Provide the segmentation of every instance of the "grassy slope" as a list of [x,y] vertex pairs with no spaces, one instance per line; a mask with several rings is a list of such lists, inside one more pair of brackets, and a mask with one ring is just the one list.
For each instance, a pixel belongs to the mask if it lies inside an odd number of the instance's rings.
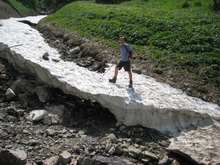
[[31,9],[30,9],[20,2],[16,0],[7,0],[8,3],[22,15],[27,15],[31,14],[32,10],[31,12]]
[[156,65],[161,68],[171,67],[192,72],[203,77],[216,84],[220,84],[220,51],[219,47],[220,43],[220,15],[215,13],[210,10],[210,6],[213,0],[201,0],[201,6],[194,6],[199,1],[194,0],[186,1],[191,6],[188,8],[182,8],[183,0],[151,0],[147,1],[139,0],[133,0],[124,3],[111,5],[97,4],[93,2],[83,1],[74,2],[64,7],[54,14],[51,15],[46,19],[52,22],[78,32],[83,35],[98,38],[103,40],[107,43],[112,43],[112,47],[116,45],[119,36],[125,36],[128,42],[132,44],[140,58],[152,61]]

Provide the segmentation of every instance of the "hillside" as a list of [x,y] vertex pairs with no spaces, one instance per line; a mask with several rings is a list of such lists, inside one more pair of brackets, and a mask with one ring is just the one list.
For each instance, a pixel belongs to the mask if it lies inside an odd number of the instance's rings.
[[[67,5],[41,22],[41,27],[48,23],[52,31],[55,26],[57,34],[67,28],[69,32],[77,33],[77,37],[82,37],[96,41],[101,41],[97,44],[103,43],[103,48],[98,50],[105,52],[104,48],[109,50],[114,56],[102,57],[104,61],[116,63],[118,59],[118,36],[125,36],[128,43],[132,45],[135,49],[136,58],[133,62],[133,68],[137,70],[141,70],[142,73],[153,77],[160,81],[167,83],[174,87],[181,89],[191,96],[199,97],[206,101],[210,101],[220,105],[220,60],[219,53],[220,55],[219,42],[220,34],[218,29],[220,29],[220,15],[212,10],[213,1],[211,0],[198,2],[193,0],[184,2],[169,0],[165,2],[160,0],[156,2],[152,1],[134,0],[116,4],[106,4],[96,3],[92,1],[79,1],[71,3]],[[40,13],[52,11],[53,7],[55,6],[60,8],[63,4],[56,5],[48,2],[47,4],[42,2],[37,4],[37,7],[32,5],[32,12],[34,9]],[[1,18],[8,18],[7,14],[14,12],[13,8],[6,4],[2,0],[0,5],[2,9],[7,5],[7,10],[2,10]],[[27,5],[19,3],[17,10],[26,11]],[[9,0],[16,9],[16,4],[14,0]]]
[[137,59],[133,61],[134,68],[140,69],[142,73],[153,77],[160,81],[165,82],[177,88],[184,90],[187,94],[201,98],[207,101],[211,101],[220,104],[220,56],[219,42],[220,35],[219,31],[220,27],[220,15],[210,9],[212,1],[202,1],[198,3],[195,1],[185,1],[187,2],[168,0],[170,1],[148,1],[135,0],[116,4],[99,4],[89,1],[78,1],[67,5],[55,13],[47,17],[45,21],[61,29],[67,29],[80,35],[95,40],[99,40],[110,47],[114,55],[113,57],[102,57],[109,62],[115,62],[118,54],[118,36],[125,36],[127,42],[131,44],[135,49]]
[[0,1],[0,19],[6,19],[12,17],[20,17],[20,14],[8,4],[5,2],[1,0]]

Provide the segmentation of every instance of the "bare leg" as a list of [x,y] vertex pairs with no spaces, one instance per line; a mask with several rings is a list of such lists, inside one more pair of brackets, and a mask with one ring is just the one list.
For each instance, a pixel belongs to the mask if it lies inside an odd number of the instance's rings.
[[118,67],[115,67],[114,77],[117,78],[119,69]]
[[131,82],[132,78],[132,72],[130,71],[128,71],[129,79]]

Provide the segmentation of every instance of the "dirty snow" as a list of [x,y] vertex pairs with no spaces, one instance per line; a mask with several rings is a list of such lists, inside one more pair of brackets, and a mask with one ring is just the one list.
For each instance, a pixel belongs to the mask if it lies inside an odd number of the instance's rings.
[[[156,129],[162,132],[167,132],[176,135],[182,132],[187,131],[201,127],[212,125],[220,121],[220,107],[214,103],[205,102],[200,99],[186,95],[182,90],[173,88],[166,84],[158,82],[154,79],[145,75],[133,74],[134,84],[134,90],[127,88],[128,82],[128,76],[126,72],[120,70],[119,74],[117,84],[112,84],[108,82],[108,78],[112,78],[114,70],[113,66],[106,75],[102,77],[103,74],[89,71],[85,68],[77,66],[74,62],[65,62],[60,58],[59,52],[44,42],[44,39],[39,32],[28,25],[17,21],[20,20],[28,20],[34,23],[36,23],[45,16],[36,16],[38,17],[12,18],[5,20],[0,20],[0,44],[0,50],[9,47],[5,53],[1,53],[0,56],[9,60],[16,67],[23,70],[28,71],[38,76],[41,80],[54,87],[57,87],[61,89],[66,93],[74,95],[84,99],[89,99],[97,101],[104,107],[108,108],[115,116],[118,121],[120,121],[129,126],[138,124],[147,127]],[[43,60],[42,56],[45,52],[49,53],[49,61]],[[10,47],[21,44],[23,45],[14,47]],[[57,62],[53,61],[53,59],[60,60]]]

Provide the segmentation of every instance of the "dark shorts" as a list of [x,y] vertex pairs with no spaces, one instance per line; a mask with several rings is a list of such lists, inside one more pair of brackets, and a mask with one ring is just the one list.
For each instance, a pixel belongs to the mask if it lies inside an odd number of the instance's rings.
[[123,66],[124,68],[124,70],[127,71],[131,71],[131,68],[130,61],[120,61],[117,65],[117,66],[119,69],[120,70]]

